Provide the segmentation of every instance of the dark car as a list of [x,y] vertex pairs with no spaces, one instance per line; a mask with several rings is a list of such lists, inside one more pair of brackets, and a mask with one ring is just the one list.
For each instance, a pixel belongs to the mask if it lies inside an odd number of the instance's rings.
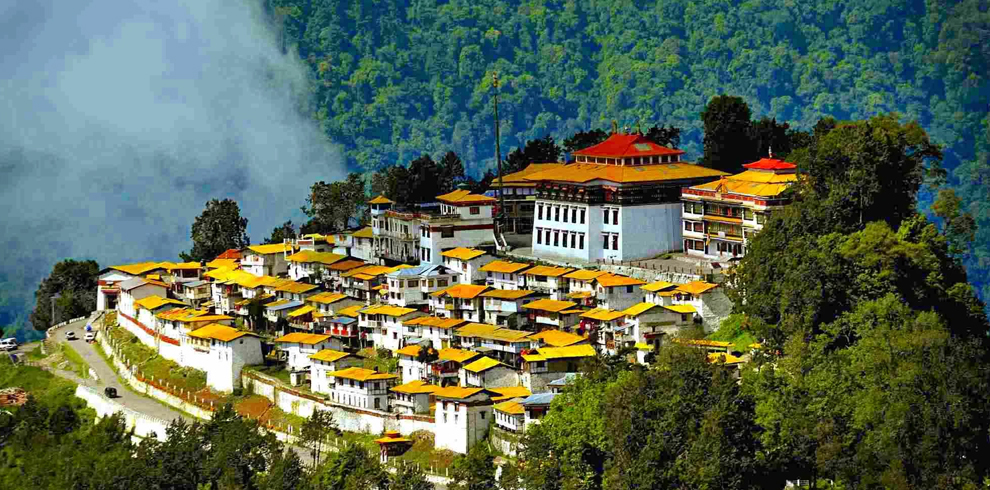
[[109,398],[116,398],[117,396],[117,391],[115,388],[111,387],[106,387],[104,391],[105,395]]

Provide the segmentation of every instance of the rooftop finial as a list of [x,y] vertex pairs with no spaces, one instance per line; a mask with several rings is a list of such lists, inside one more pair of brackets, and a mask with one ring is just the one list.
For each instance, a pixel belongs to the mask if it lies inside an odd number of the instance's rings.
[[774,158],[773,157],[772,150],[772,144],[770,145],[768,145],[768,154],[770,159]]
[[616,134],[618,131],[617,122],[614,118],[612,121],[612,134]]

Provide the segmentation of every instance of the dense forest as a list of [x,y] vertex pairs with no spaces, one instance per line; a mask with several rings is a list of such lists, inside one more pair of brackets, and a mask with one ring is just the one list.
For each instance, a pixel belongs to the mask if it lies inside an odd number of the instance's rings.
[[[966,208],[982,226],[966,260],[974,284],[989,298],[990,240],[990,121],[988,117],[990,13],[987,0],[931,1],[819,0],[796,2],[784,0],[716,1],[477,0],[413,0],[406,5],[385,1],[267,0],[286,51],[296,51],[311,66],[313,95],[310,110],[330,139],[345,146],[351,164],[366,171],[409,162],[428,152],[435,160],[452,150],[463,159],[468,175],[479,176],[494,165],[491,73],[498,71],[503,155],[531,140],[550,135],[560,141],[582,130],[610,127],[612,119],[629,128],[668,124],[682,129],[681,146],[692,160],[701,159],[703,134],[700,113],[711,98],[722,93],[744,97],[756,117],[769,117],[807,131],[824,116],[853,121],[892,112],[923,126],[936,144],[943,145],[945,167]],[[924,192],[918,204],[927,210],[935,196]]]

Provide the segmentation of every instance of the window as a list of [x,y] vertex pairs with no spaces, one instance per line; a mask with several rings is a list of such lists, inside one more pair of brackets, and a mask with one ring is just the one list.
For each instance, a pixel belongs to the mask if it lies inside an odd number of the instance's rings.
[[585,235],[583,233],[579,235],[579,249],[584,250],[584,239]]
[[684,221],[684,227],[685,231],[692,231],[692,226],[690,222],[686,221]]
[[567,223],[568,221],[568,208],[565,207],[563,210],[563,222]]
[[570,220],[574,223],[577,223],[577,208],[571,208],[571,213],[572,219]]
[[443,279],[438,279],[437,282],[437,287],[447,287],[447,280]]
[[613,245],[612,249],[615,250],[619,250],[618,245],[619,235],[617,234],[613,234],[612,237],[612,245]]
[[538,204],[537,207],[537,219],[542,220],[543,218],[543,206],[542,204]]
[[704,224],[702,223],[694,223],[694,231],[699,233],[703,233],[704,231]]
[[764,224],[766,220],[766,214],[764,213],[756,213],[756,220],[757,224]]
[[753,212],[751,209],[745,208],[743,214],[744,212],[744,218],[747,220],[753,220]]
[[546,230],[545,231],[545,241],[546,245],[549,245],[550,243],[550,230],[548,229]]
[[633,293],[633,285],[632,287],[631,285],[626,287],[626,293]]
[[[542,244],[542,229],[538,228],[537,228],[535,233],[536,237],[536,243],[538,244]],[[491,273],[489,271],[488,276],[491,277]]]
[[618,225],[619,223],[619,216],[618,209],[613,209],[612,212],[613,212],[612,217],[613,217],[612,222],[612,224]]
[[470,207],[469,209],[469,213],[472,215],[479,215],[480,213],[480,207]]
[[572,232],[570,238],[570,248],[578,248],[577,245],[577,234]]
[[554,231],[554,240],[553,244],[555,247],[559,246],[559,231]]
[[560,221],[560,207],[558,206],[554,206],[554,217],[555,215],[554,221]]
[[603,212],[603,220],[604,224],[609,224],[609,211],[608,209],[604,209]]
[[484,420],[486,417],[486,413],[484,412],[480,412],[481,419]]
[[446,227],[442,227],[441,230],[441,237],[444,238],[453,238],[454,236],[454,231],[452,226],[448,226]]
[[603,241],[603,248],[607,250],[609,249],[609,236],[608,234],[604,234],[602,235]]
[[580,223],[583,224],[585,223],[585,217],[586,211],[585,209],[581,209],[580,212]]

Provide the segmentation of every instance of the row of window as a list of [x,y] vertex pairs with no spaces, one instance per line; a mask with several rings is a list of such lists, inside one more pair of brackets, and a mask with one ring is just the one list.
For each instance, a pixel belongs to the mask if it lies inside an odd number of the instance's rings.
[[563,231],[540,228],[536,228],[535,232],[537,244],[558,247],[584,250],[585,246],[585,233]]
[[593,157],[580,155],[575,158],[578,163],[594,163],[618,165],[642,165],[664,163],[674,163],[680,161],[680,154],[672,155],[649,156],[643,157],[621,158]]
[[[619,225],[619,208],[603,208],[603,223],[606,224]],[[610,219],[610,214],[611,216],[611,222]]]
[[683,202],[683,212],[699,215],[712,215],[743,219],[750,221],[755,221],[759,224],[764,224],[766,217],[766,213],[762,212],[755,212],[751,209],[743,207],[736,207],[719,204],[695,202]]
[[545,210],[547,221],[552,221],[568,223],[577,223],[584,224],[586,221],[586,209],[573,206],[559,205],[554,205],[537,203],[537,219],[543,220]]
[[603,245],[603,249],[608,250],[619,250],[619,233],[602,233]]

